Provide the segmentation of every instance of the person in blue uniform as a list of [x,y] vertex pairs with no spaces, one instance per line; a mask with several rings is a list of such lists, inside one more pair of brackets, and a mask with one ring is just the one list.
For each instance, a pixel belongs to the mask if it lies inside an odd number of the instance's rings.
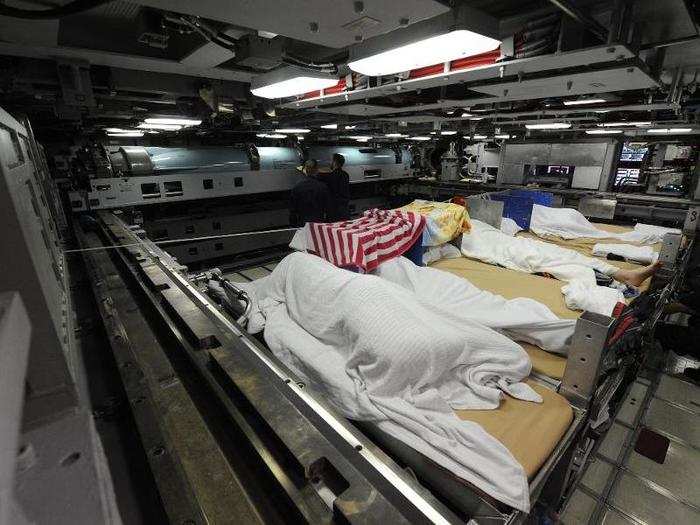
[[310,159],[305,162],[303,170],[304,178],[294,186],[291,192],[289,209],[290,213],[290,225],[300,227],[309,222],[331,222],[333,214],[333,206],[331,194],[327,184],[320,179],[318,173],[318,164],[316,160]]

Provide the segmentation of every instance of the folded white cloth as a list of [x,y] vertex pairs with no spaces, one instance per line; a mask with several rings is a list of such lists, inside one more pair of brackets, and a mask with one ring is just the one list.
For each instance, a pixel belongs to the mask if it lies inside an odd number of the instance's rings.
[[573,310],[578,310],[589,311],[603,315],[610,316],[618,302],[624,302],[624,296],[621,291],[612,288],[594,285],[586,281],[574,280],[563,286],[562,291],[567,307]]
[[662,242],[665,235],[670,233],[673,234],[681,234],[681,229],[663,227],[654,225],[650,225],[641,223],[636,223],[632,232],[621,234],[619,238],[624,241],[635,242],[641,244],[654,244]]
[[[504,391],[522,398],[542,401],[538,394],[522,381],[530,372],[531,364],[524,350],[506,337],[478,323],[447,312],[428,298],[379,276],[357,274],[337,268],[316,256],[295,252],[286,257],[269,276],[243,286],[253,298],[254,307],[249,327],[251,333],[263,329],[266,342],[275,355],[348,418],[374,422],[378,427],[492,496],[515,508],[529,511],[529,493],[527,480],[522,467],[505,447],[476,423],[460,420],[453,412],[454,408],[492,409],[498,406]],[[400,257],[395,271],[408,268]],[[419,271],[442,272],[414,266]]]
[[612,275],[619,269],[602,260],[586,256],[576,251],[557,246],[553,244],[524,237],[511,237],[491,226],[478,220],[472,220],[472,232],[463,235],[462,252],[465,256],[526,273],[548,273],[561,280],[568,281],[579,279],[595,284],[595,270],[607,275]]
[[577,210],[568,208],[553,208],[535,204],[531,213],[530,231],[540,236],[549,235],[567,239],[571,239],[584,237],[600,239],[613,238],[628,242],[632,242],[640,244],[654,244],[662,241],[665,234],[670,233],[680,233],[680,230],[676,229],[638,223],[631,232],[619,233],[613,233],[597,228]]
[[612,244],[596,243],[592,249],[592,254],[596,256],[606,257],[611,253],[623,257],[629,261],[633,261],[645,264],[650,264],[654,262],[658,259],[658,254],[649,246],[640,246],[625,244]]
[[446,243],[439,246],[435,246],[427,248],[423,255],[423,264],[428,265],[436,261],[443,259],[460,258],[462,255],[459,249],[454,245],[450,243]]
[[523,231],[523,228],[518,225],[512,218],[503,217],[502,220],[500,230],[507,235],[511,236],[515,236],[518,232]]

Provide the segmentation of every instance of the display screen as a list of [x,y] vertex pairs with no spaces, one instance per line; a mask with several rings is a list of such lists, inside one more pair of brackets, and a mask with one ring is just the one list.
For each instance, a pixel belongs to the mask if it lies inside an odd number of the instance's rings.
[[642,146],[638,146],[627,143],[624,143],[620,159],[622,161],[641,162],[648,150],[648,147]]

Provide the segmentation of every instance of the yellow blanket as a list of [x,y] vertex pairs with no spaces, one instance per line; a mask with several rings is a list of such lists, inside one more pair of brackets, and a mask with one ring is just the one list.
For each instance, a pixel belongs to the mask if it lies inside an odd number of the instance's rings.
[[421,200],[416,200],[411,203],[401,208],[399,210],[416,212],[426,217],[426,229],[423,236],[423,246],[437,246],[443,244],[452,240],[465,232],[469,232],[471,228],[469,216],[465,207],[460,205],[447,202],[440,202]]

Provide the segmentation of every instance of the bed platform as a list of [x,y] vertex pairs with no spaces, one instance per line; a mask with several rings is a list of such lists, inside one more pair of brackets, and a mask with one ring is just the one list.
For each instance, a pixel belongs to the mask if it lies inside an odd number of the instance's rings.
[[[468,279],[475,285],[508,298],[525,296],[541,301],[561,317],[578,321],[568,357],[551,354],[529,344],[522,344],[533,361],[533,373],[527,382],[545,399],[542,405],[506,398],[498,409],[485,411],[465,410],[455,411],[459,418],[476,422],[507,447],[524,468],[529,479],[531,502],[557,510],[572,489],[588,454],[605,430],[605,425],[593,432],[591,424],[604,407],[610,406],[617,393],[624,390],[641,359],[639,354],[617,355],[609,343],[614,324],[614,319],[586,312],[574,312],[565,307],[560,289],[563,284],[557,280],[513,271],[464,258],[440,260],[431,266]],[[386,466],[391,475],[382,479],[413,491],[412,498],[425,508],[438,509],[448,522],[475,519],[481,523],[516,523],[525,521],[526,515],[494,500],[391,436],[379,431],[373,424],[352,422],[361,433],[346,428],[340,432],[362,444],[376,470],[363,481],[368,484]],[[255,348],[256,359],[279,371],[280,363],[256,341],[245,334],[236,320],[242,311],[229,314],[211,308],[197,291],[198,277],[184,278],[186,269],[168,258],[167,254],[110,213],[100,218],[107,236],[111,234],[120,242],[143,243],[143,248],[128,248],[120,259],[134,267],[134,275],[141,275],[155,301],[167,306],[179,288],[196,306],[191,315],[227,318],[216,323],[219,329],[229,325],[228,335],[216,336],[225,347],[231,336],[248,348]],[[223,347],[206,350],[210,342],[201,325],[195,325],[191,333],[184,331],[185,337],[199,346],[193,352],[204,360],[208,353],[215,373],[208,381],[229,381],[244,391],[258,388],[255,383],[240,382],[229,362],[236,354],[226,354]],[[641,333],[651,332],[664,304],[679,284],[686,258],[680,256],[668,276],[651,287],[654,294],[654,307],[647,323],[638,327]],[[331,414],[331,410],[313,396],[312,390],[294,380],[288,371],[282,371],[287,387],[295,391],[293,395],[281,388],[288,399],[293,399],[297,409],[312,419],[317,417],[319,407]],[[254,280],[265,275],[274,268],[274,261],[261,267],[259,262],[251,267],[239,266],[232,272],[223,272],[229,282]],[[343,491],[336,488],[328,501],[343,504]],[[165,289],[154,273],[162,270],[171,289]],[[189,325],[189,320],[173,318],[175,326]],[[278,435],[286,442],[290,439],[280,426]],[[333,423],[340,430],[348,422]],[[280,376],[269,380],[276,385]],[[417,478],[411,482],[409,472]],[[261,399],[250,397],[257,404]]]

